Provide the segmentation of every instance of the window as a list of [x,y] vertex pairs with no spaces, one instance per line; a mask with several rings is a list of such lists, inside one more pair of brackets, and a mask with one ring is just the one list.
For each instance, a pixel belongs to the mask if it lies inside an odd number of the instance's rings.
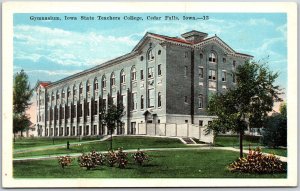
[[79,89],[79,94],[82,95],[83,91],[83,87],[81,83]]
[[136,110],[137,108],[137,93],[132,93],[132,110]]
[[187,103],[188,103],[188,97],[186,95],[184,98],[184,102]]
[[223,63],[226,63],[226,58],[223,58]]
[[136,68],[134,67],[132,67],[131,74],[131,80],[134,81],[136,80]]
[[78,116],[81,117],[82,117],[82,104],[79,104],[78,109]]
[[66,106],[66,110],[65,108],[66,112],[66,119],[69,119],[70,115],[69,114],[69,106]]
[[97,115],[98,111],[98,107],[96,106],[98,106],[98,102],[96,101],[94,101],[93,111],[93,115]]
[[160,120],[158,120],[157,123],[160,123]]
[[154,77],[153,68],[154,67],[149,67],[148,70],[148,78],[150,78]]
[[202,127],[203,125],[203,120],[199,120],[199,126]]
[[67,93],[67,98],[71,98],[71,92],[70,88],[68,88]]
[[185,123],[188,123],[188,120],[185,120]]
[[226,71],[222,71],[222,81],[225,82],[226,80],[226,74],[227,76]]
[[61,113],[60,116],[61,114],[61,119],[64,119],[64,108],[61,108]]
[[105,89],[106,87],[106,78],[107,77],[103,76],[102,81],[102,88]]
[[141,105],[141,109],[144,109],[144,98],[142,94],[141,96],[141,100],[140,101]]
[[199,104],[198,106],[201,110],[203,107],[203,96],[201,93],[198,98],[199,100]]
[[184,77],[188,76],[187,75],[187,72],[188,68],[186,65],[184,68]]
[[232,67],[233,65],[233,69],[236,69],[236,61],[234,59],[233,63]]
[[209,62],[211,62],[215,63],[216,61],[216,56],[212,51],[209,55]]
[[154,89],[149,89],[148,92],[148,106],[149,108],[154,107],[155,101],[154,103],[155,97]]
[[200,53],[200,59],[203,59],[203,55],[204,54]]
[[77,95],[77,88],[74,84],[73,91],[73,95],[76,99]]
[[154,57],[152,49],[151,48],[148,52],[147,56],[147,60],[150,61],[154,59]]
[[103,99],[103,110],[106,110],[106,99]]
[[115,86],[115,76],[113,72],[111,75],[111,86]]
[[216,80],[216,71],[214,70],[209,70],[209,79],[212,80]]
[[144,78],[143,70],[141,70],[140,73],[140,79],[143,80]]
[[158,75],[161,75],[161,64],[159,64],[158,67]]
[[140,61],[143,61],[144,57],[142,55],[140,58]]
[[233,83],[236,83],[236,78],[235,74],[232,74],[233,79]]
[[98,81],[99,80],[95,79],[94,84],[94,91],[97,91],[98,89]]
[[88,101],[86,104],[86,108],[87,116],[90,116],[90,106]]
[[161,107],[161,94],[162,93],[158,92],[158,107]]
[[125,82],[125,76],[126,78],[125,73],[123,69],[121,72],[121,84],[124,84]]
[[62,97],[64,100],[65,96],[65,91],[63,89],[62,93]]
[[88,90],[86,90],[89,95],[90,93],[90,84],[88,80],[86,88]]
[[158,55],[161,55],[161,50],[158,50]]
[[59,93],[57,93],[56,98],[57,99],[61,98],[60,97]]
[[188,52],[185,52],[184,55],[185,58],[189,57],[188,56]]
[[53,93],[52,94],[51,99],[53,102],[55,98]]
[[203,68],[201,67],[199,67],[199,78],[203,78]]

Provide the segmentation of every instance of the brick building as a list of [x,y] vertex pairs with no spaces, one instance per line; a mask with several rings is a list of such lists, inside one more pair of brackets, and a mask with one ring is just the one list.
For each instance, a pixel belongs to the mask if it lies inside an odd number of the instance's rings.
[[[125,115],[123,119],[123,124],[119,125],[115,134],[148,134],[147,128],[143,133],[138,128],[154,125],[164,125],[164,135],[168,135],[168,124],[175,124],[177,133],[181,124],[190,124],[196,127],[203,127],[212,120],[212,116],[207,116],[206,109],[208,102],[208,97],[211,93],[225,91],[235,85],[235,77],[232,72],[239,65],[252,58],[252,56],[236,52],[217,36],[210,37],[204,32],[192,31],[182,34],[182,38],[165,36],[148,32],[133,49],[130,53],[65,78],[55,82],[38,82],[35,88],[37,101],[37,128],[40,136],[84,136],[103,135],[109,133],[99,119],[99,108],[107,108],[108,104],[115,104],[122,103],[125,107]],[[155,134],[159,130],[155,129]]]

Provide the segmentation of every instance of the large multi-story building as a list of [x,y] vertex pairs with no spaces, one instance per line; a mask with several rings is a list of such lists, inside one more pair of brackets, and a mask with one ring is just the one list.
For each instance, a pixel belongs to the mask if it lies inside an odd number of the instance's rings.
[[197,126],[204,126],[212,120],[212,116],[208,116],[206,110],[210,93],[225,91],[235,85],[235,77],[233,73],[237,66],[252,58],[252,56],[236,52],[217,36],[210,37],[204,32],[193,31],[182,34],[182,38],[165,36],[148,32],[133,49],[130,53],[65,78],[55,82],[38,82],[35,88],[37,101],[37,128],[40,136],[69,136],[102,135],[109,133],[101,121],[101,108],[105,109],[110,104],[123,104],[125,108],[125,114],[123,118],[123,124],[119,124],[115,134],[135,134],[139,125],[156,124],[193,124]]

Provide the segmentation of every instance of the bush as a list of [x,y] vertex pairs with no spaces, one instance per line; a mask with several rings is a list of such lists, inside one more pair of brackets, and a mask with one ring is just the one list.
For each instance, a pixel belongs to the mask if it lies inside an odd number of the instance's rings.
[[229,165],[228,169],[233,172],[256,173],[261,174],[267,173],[269,174],[272,173],[276,173],[285,172],[286,170],[283,162],[279,160],[280,159],[276,157],[272,154],[267,155],[263,155],[260,148],[256,148],[256,150],[252,150],[250,149],[248,154],[246,158],[240,158],[236,161]]
[[149,161],[149,157],[148,156],[145,152],[141,151],[138,149],[136,153],[132,154],[132,156],[134,160],[138,165],[142,166],[145,162]]
[[270,116],[266,122],[262,135],[263,135],[262,139],[262,143],[267,146],[270,147],[275,148],[279,146],[287,146],[287,120],[285,116],[280,114],[274,116]]
[[105,159],[108,165],[108,166],[113,167],[116,162],[117,162],[117,158],[116,153],[112,150],[108,151],[109,152],[105,155]]
[[123,149],[121,148],[119,148],[117,154],[116,152],[118,167],[121,168],[125,168],[128,163],[127,157],[127,153],[123,152]]
[[89,170],[96,167],[104,164],[104,158],[102,154],[100,153],[98,153],[94,151],[93,151],[89,154],[82,154],[82,156],[78,157],[78,162],[81,168],[82,167],[86,167],[88,171]]
[[58,162],[60,166],[64,169],[65,166],[70,166],[73,160],[70,156],[59,156],[61,157],[56,157],[58,158]]

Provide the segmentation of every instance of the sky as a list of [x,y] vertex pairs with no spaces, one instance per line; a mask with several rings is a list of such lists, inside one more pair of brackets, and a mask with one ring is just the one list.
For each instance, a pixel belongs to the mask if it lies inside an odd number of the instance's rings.
[[[89,13],[71,14],[36,14],[20,13],[14,14],[13,65],[14,73],[19,72],[22,68],[28,74],[31,87],[35,86],[37,80],[44,81],[55,81],[100,64],[104,62],[130,52],[145,34],[147,32],[151,32],[168,36],[178,37],[182,34],[191,30],[195,30],[207,33],[209,37],[214,35],[218,36],[237,52],[245,53],[254,56],[254,60],[259,61],[262,63],[267,62],[271,71],[280,73],[276,83],[287,93],[287,16],[283,13],[236,13],[183,13],[173,14],[157,13],[153,14],[149,13],[139,14],[127,13],[109,14],[97,13],[93,14]],[[47,16],[58,17],[62,20],[43,21],[33,20],[29,18],[32,16],[36,17]],[[112,21],[97,20],[97,16],[109,16],[120,17],[122,20]],[[183,20],[183,16],[199,17],[208,16],[208,20]],[[144,20],[124,20],[124,16],[140,17]],[[32,121],[35,121],[34,111],[35,105],[33,104],[29,112],[32,117]],[[180,20],[165,20],[165,16],[177,16]],[[151,16],[162,17],[161,20],[147,20],[147,16]],[[96,20],[81,20],[81,16],[90,16]],[[70,17],[76,17],[78,20],[65,20],[65,16]],[[287,95],[283,95],[284,100]]]

